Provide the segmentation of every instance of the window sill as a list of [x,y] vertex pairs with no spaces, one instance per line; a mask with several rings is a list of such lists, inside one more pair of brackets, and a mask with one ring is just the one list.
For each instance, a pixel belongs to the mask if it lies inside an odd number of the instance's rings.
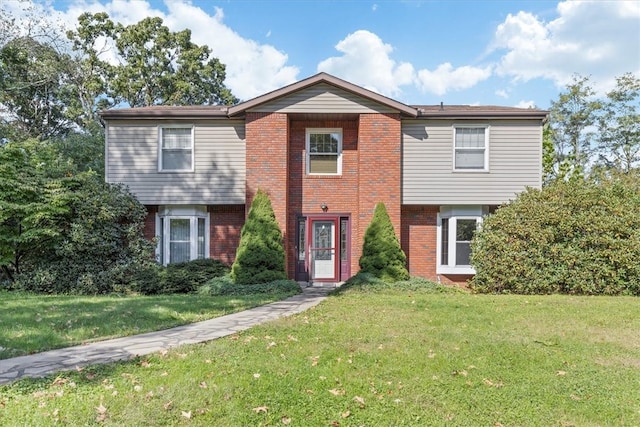
[[475,174],[482,173],[487,174],[491,172],[487,169],[453,169],[452,172],[455,173],[471,173]]
[[475,275],[476,273],[475,269],[470,266],[459,266],[455,267],[447,266],[443,266],[439,265],[436,269],[436,274],[469,275]]
[[325,178],[332,179],[338,179],[342,178],[342,174],[308,174],[304,177],[310,179],[327,179]]

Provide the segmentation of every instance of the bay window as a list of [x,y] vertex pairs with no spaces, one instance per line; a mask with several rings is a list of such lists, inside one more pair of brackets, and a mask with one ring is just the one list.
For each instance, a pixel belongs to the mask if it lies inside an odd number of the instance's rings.
[[157,253],[160,263],[164,265],[175,263],[187,262],[193,260],[206,258],[209,252],[208,248],[209,244],[208,234],[209,224],[208,214],[205,207],[197,206],[163,206],[159,211],[157,225],[158,246]]
[[442,274],[475,274],[475,271],[471,265],[470,261],[471,251],[471,241],[476,231],[479,227],[482,221],[483,214],[486,213],[486,208],[479,206],[453,206],[447,207],[443,206],[438,215],[437,225],[438,229],[437,238],[437,257],[438,261],[437,266],[437,273]]

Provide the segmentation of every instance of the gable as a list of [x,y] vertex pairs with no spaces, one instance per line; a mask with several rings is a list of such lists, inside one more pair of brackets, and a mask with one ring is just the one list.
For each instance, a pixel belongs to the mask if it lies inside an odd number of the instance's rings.
[[393,113],[398,111],[387,106],[326,83],[319,83],[314,85],[249,109],[250,112],[269,112],[292,113]]

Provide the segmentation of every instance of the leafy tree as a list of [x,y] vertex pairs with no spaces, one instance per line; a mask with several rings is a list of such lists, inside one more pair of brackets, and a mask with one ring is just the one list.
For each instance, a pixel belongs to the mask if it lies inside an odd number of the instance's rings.
[[231,269],[231,278],[237,284],[245,285],[270,282],[287,278],[285,263],[285,253],[282,241],[283,237],[275,217],[270,199],[265,191],[258,190],[252,202],[247,219],[242,229],[240,241],[235,260]]
[[599,141],[598,150],[601,162],[608,168],[614,168],[628,173],[634,168],[640,166],[640,79],[631,73],[627,73],[616,79],[616,87],[608,93],[603,105],[602,113],[598,121]]
[[376,206],[372,220],[365,233],[363,247],[363,251],[359,263],[362,272],[371,274],[387,282],[391,282],[409,279],[409,274],[406,265],[406,256],[402,250],[384,203],[380,202]]
[[561,93],[557,101],[552,101],[550,111],[551,135],[553,139],[555,154],[550,170],[555,177],[560,179],[583,176],[592,152],[593,131],[592,126],[596,124],[597,113],[602,104],[594,99],[595,92],[588,83],[590,78],[574,75],[572,83],[568,84],[565,92]]
[[22,37],[11,40],[0,49],[0,103],[4,105],[12,117],[11,123],[17,128],[17,133],[33,138],[46,139],[54,136],[65,135],[71,130],[73,122],[68,115],[67,98],[69,78],[74,72],[74,61],[67,55],[58,53],[52,46],[41,43],[30,37]]
[[470,285],[476,292],[536,294],[565,293],[570,294],[627,294],[640,295],[640,234],[640,177],[627,175],[624,179],[613,178],[596,181],[556,181],[541,190],[529,189],[507,205],[500,207],[495,213],[484,220],[482,230],[476,234],[472,243],[472,264],[477,271]]
[[[187,29],[172,33],[159,17],[150,17],[128,26],[112,22],[106,13],[85,13],[79,17],[78,30],[67,33],[75,48],[83,57],[82,66],[85,72],[90,71],[93,77],[86,80],[89,94],[105,92],[111,105],[126,103],[132,107],[158,105],[231,104],[238,102],[223,82],[225,78],[225,67],[216,57],[210,57],[211,49],[205,45],[199,46],[191,41],[191,31]],[[101,57],[112,47],[121,64],[112,65]],[[84,101],[89,104],[91,96]]]
[[12,280],[15,274],[20,274],[23,270],[23,264],[52,250],[63,232],[57,225],[60,218],[68,212],[65,202],[66,195],[61,191],[59,183],[53,179],[58,178],[73,170],[73,166],[60,158],[50,145],[36,140],[32,140],[21,143],[11,142],[0,146],[0,267],[8,278]]

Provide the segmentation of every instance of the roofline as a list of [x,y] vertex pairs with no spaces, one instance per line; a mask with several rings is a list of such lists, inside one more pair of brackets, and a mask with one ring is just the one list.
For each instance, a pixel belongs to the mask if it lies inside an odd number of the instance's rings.
[[127,119],[131,118],[140,119],[158,119],[162,118],[191,119],[195,118],[206,119],[228,118],[228,107],[220,108],[208,108],[200,106],[194,107],[179,107],[156,109],[135,108],[113,109],[106,110],[99,112],[100,117],[104,119]]
[[326,83],[344,90],[387,106],[411,117],[415,117],[419,114],[417,109],[374,92],[343,80],[329,74],[322,72],[308,78],[294,83],[244,102],[234,106],[230,107],[228,112],[229,116],[243,114],[248,110],[257,106],[288,95],[294,92],[311,86],[320,83]]
[[450,111],[420,111],[416,119],[425,118],[458,119],[471,119],[475,118],[482,119],[534,119],[545,120],[548,118],[549,112],[545,110],[524,110],[522,111],[468,111],[460,111],[456,112]]

